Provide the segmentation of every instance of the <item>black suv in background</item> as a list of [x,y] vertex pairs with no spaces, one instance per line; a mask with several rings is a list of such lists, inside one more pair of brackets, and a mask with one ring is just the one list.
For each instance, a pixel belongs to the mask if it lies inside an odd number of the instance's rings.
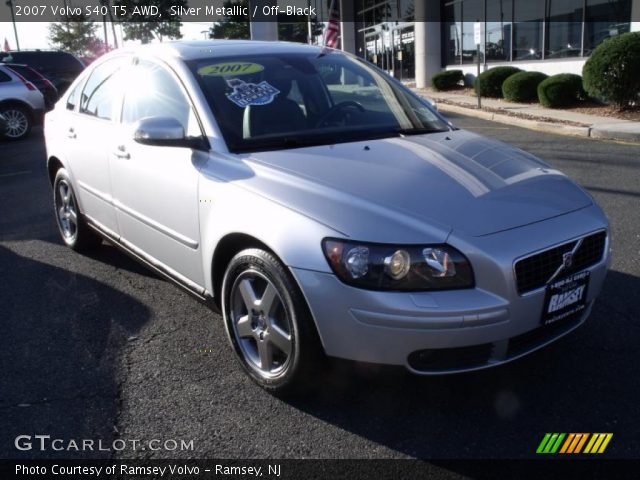
[[73,55],[69,53],[61,51],[37,50],[24,50],[18,51],[0,52],[0,62],[5,63],[24,64],[36,70],[52,82],[61,96],[67,88],[85,67],[83,63]]

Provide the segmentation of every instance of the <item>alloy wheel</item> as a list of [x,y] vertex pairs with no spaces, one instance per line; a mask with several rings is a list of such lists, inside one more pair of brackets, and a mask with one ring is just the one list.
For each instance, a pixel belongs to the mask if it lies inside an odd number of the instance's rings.
[[254,270],[248,270],[238,275],[232,287],[230,298],[230,312],[233,331],[242,355],[250,368],[263,378],[274,378],[285,372],[291,360],[293,347],[293,338],[291,324],[281,297],[273,283],[263,274]]
[[78,229],[78,212],[73,190],[66,179],[61,179],[57,184],[55,195],[55,202],[58,224],[63,235],[67,240],[71,240],[77,235]]
[[7,121],[7,125],[4,134],[6,136],[14,139],[19,138],[25,135],[29,128],[29,120],[27,116],[23,111],[16,109],[9,109],[2,112]]

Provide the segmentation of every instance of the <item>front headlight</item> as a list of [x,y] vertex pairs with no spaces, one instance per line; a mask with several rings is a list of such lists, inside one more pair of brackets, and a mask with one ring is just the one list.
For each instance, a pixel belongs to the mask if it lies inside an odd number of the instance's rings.
[[471,265],[464,255],[452,247],[447,245],[400,246],[383,244],[374,244],[327,238],[322,243],[323,251],[334,273],[345,283],[358,287],[376,290],[421,291],[469,288],[474,287],[474,278]]

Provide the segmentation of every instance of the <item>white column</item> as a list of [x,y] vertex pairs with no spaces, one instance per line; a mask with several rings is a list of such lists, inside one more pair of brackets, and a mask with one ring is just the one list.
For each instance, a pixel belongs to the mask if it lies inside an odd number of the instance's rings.
[[268,20],[276,17],[274,17],[263,14],[263,7],[269,6],[274,2],[267,0],[250,0],[250,11],[256,6],[259,6],[256,12],[255,21],[250,22],[251,39],[253,40],[278,41],[278,26],[277,21],[268,21]]
[[[430,85],[431,77],[436,73],[442,70],[441,63],[441,26],[440,22],[415,22],[415,68],[416,86],[419,88],[424,88]],[[417,16],[418,5],[422,2],[416,2],[416,17],[421,18]]]
[[[424,21],[415,21],[415,68],[416,86],[419,88],[424,88],[430,85],[431,77],[442,69],[441,64],[441,43],[440,2],[436,0],[417,0],[415,3],[415,19]],[[431,20],[428,22],[423,20]]]
[[640,31],[640,0],[632,0],[631,11],[631,20],[630,31],[635,32]]
[[[355,23],[352,21],[355,16],[353,0],[340,0],[339,6],[340,8],[340,15],[341,20],[340,25],[341,49],[344,51],[355,54],[356,40]],[[344,19],[352,20],[350,21],[341,21]]]

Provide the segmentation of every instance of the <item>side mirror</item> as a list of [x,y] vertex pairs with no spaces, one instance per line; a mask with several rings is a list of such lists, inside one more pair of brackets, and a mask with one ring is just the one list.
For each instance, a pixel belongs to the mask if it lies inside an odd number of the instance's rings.
[[191,145],[187,138],[182,124],[176,119],[171,117],[148,117],[142,119],[137,122],[134,128],[134,140],[140,144],[156,146],[164,146],[187,147]]

